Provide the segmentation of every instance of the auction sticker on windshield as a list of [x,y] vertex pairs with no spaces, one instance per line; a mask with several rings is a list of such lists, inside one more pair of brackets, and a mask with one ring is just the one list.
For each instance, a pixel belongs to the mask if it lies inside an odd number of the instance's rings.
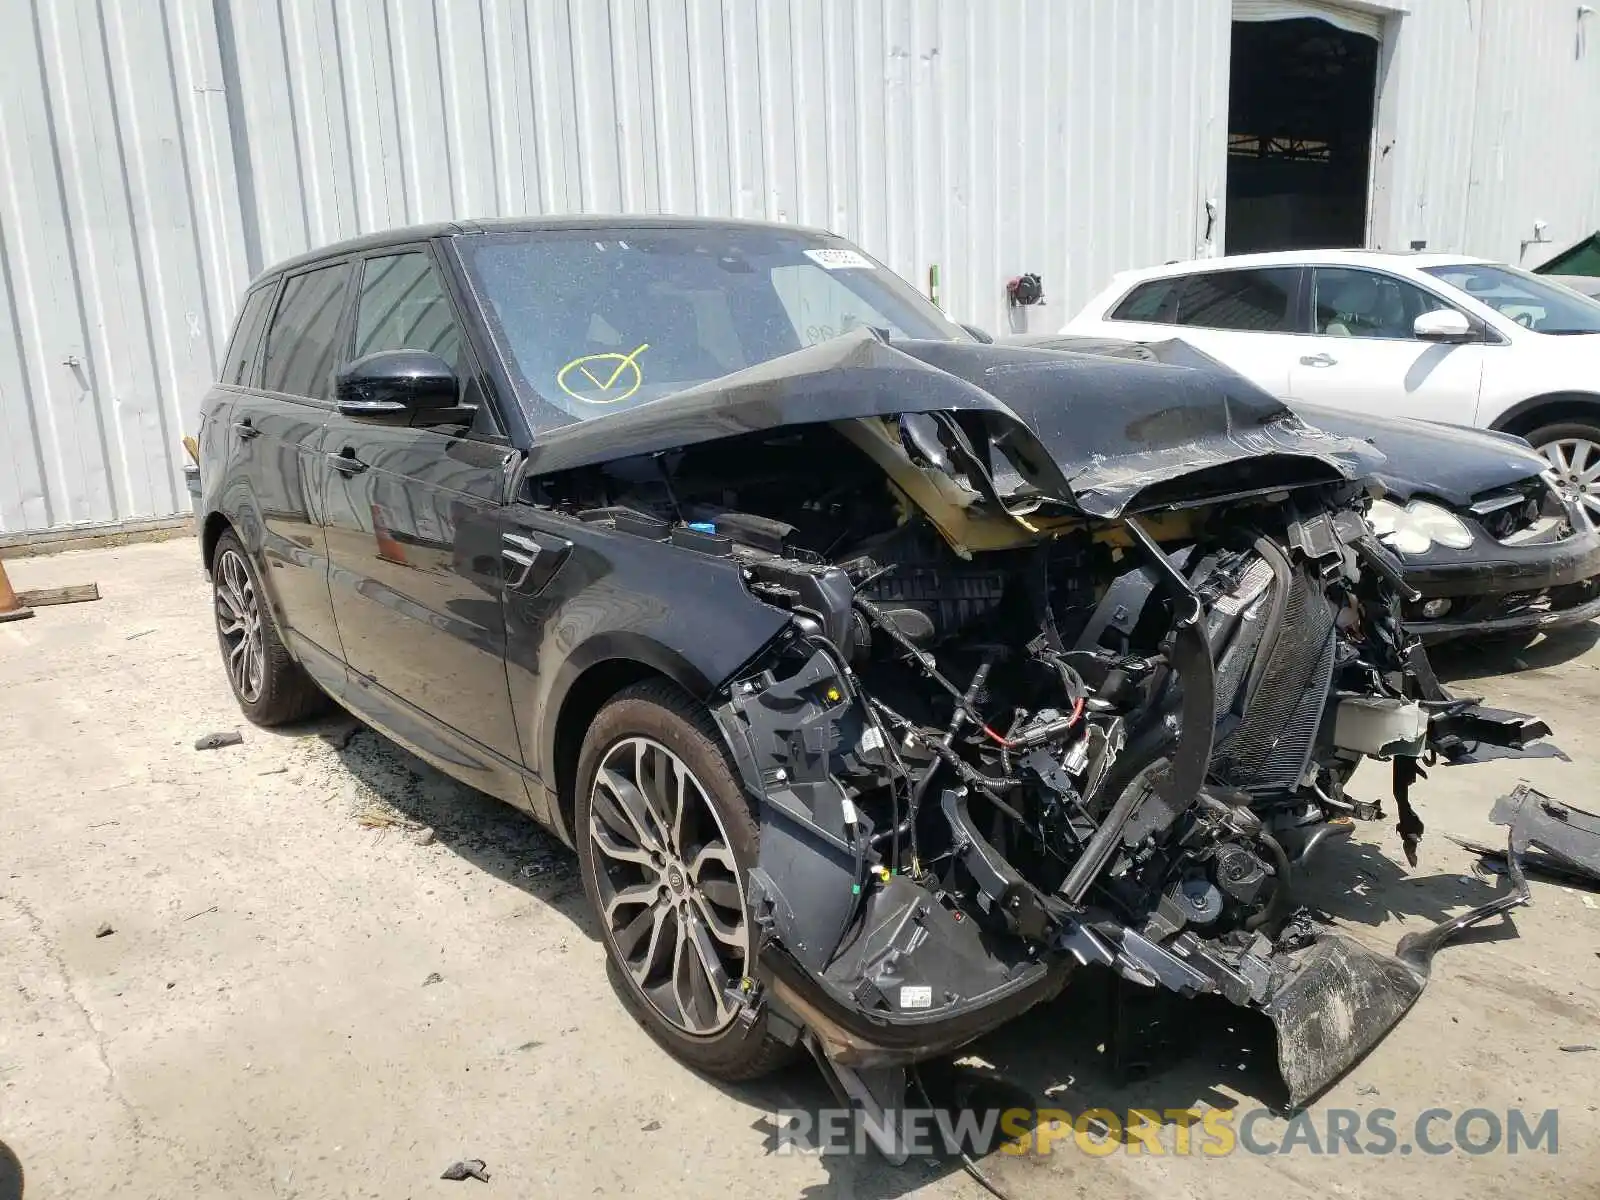
[[802,251],[807,257],[827,270],[854,269],[873,269],[874,265],[871,260],[857,251],[841,248],[812,248]]

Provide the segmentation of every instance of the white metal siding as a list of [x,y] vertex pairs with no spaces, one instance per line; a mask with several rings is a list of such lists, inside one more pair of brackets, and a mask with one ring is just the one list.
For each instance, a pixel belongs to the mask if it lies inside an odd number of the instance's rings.
[[185,508],[177,445],[217,359],[240,278],[234,182],[210,5],[179,1],[130,5],[4,1],[0,19],[0,277],[0,534],[168,514]]
[[[1396,39],[1391,81],[1397,123],[1392,146],[1380,142],[1379,151],[1395,154],[1392,194],[1383,197],[1374,223],[1384,248],[1404,249],[1414,240],[1426,241],[1429,249],[1460,251],[1532,266],[1600,227],[1600,15],[1579,16],[1580,6],[1561,0],[1413,0],[1408,14],[1390,22]],[[1530,244],[1536,219],[1547,223],[1547,244]]]
[[[1197,252],[1206,197],[1221,198],[1229,2],[1144,0],[528,0],[171,0],[133,5],[81,0],[0,0],[7,31],[1,138],[5,313],[0,328],[1,535],[182,512],[181,450],[247,278],[273,261],[340,238],[397,225],[458,217],[571,212],[676,212],[765,218],[826,227],[854,238],[921,287],[937,264],[947,310],[998,331],[1053,329],[1116,268]],[[1027,314],[1007,312],[1004,280],[1029,269],[1044,275],[1048,304]]]
[[[220,354],[243,284],[272,261],[345,236],[413,222],[488,215],[630,211],[761,217],[827,227],[854,239],[922,288],[937,264],[948,311],[998,332],[1056,328],[1115,271],[1205,252],[1205,202],[1223,200],[1231,0],[333,0],[0,0],[0,437],[0,536],[183,512],[180,443]],[[1595,51],[1576,43],[1568,0],[1411,0],[1392,55],[1396,135],[1375,229],[1402,244],[1410,238],[1513,257],[1539,216],[1559,243],[1600,224]],[[1048,304],[1011,313],[1003,282],[1026,270],[1043,275]]]
[[1201,201],[1220,191],[1229,14],[1228,0],[1170,5],[1163,0],[1108,0],[1067,6],[1048,0],[741,0],[534,0],[437,0],[432,4],[355,1],[315,12],[270,0],[234,0],[224,33],[240,48],[238,107],[253,185],[244,199],[253,266],[361,232],[425,220],[531,213],[680,212],[801,222],[849,235],[920,286],[939,264],[945,305],[956,315],[1002,329],[1004,280],[1027,269],[1042,273],[1056,324],[1112,270],[1130,261],[1195,253]]

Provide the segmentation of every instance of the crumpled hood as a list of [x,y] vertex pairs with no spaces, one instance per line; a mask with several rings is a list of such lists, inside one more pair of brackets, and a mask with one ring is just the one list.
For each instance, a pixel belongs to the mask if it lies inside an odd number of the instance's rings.
[[1384,457],[1371,444],[1311,427],[1292,410],[1240,376],[1179,364],[1080,355],[999,344],[907,341],[895,345],[906,354],[974,384],[1009,407],[1030,429],[1057,463],[1078,505],[1089,514],[1111,516],[1180,499],[1188,501],[1267,485],[1288,486],[1337,478],[1356,479],[1374,473]]
[[[1419,495],[1431,496],[1457,507],[1467,507],[1477,495],[1522,482],[1544,471],[1549,464],[1520,438],[1510,434],[1406,418],[1359,413],[1291,400],[1287,404],[1308,423],[1331,434],[1371,442],[1387,459],[1376,473],[1389,493],[1403,502]],[[1008,338],[1007,345],[1192,367],[1250,385],[1229,367],[1179,338],[1147,342],[1062,334]]]
[[980,416],[1034,465],[1035,482],[1089,514],[1109,517],[1178,499],[1191,500],[1264,486],[1289,486],[1370,475],[1383,460],[1370,443],[1313,429],[1276,399],[1236,376],[1182,366],[966,342],[910,341],[890,343],[863,329],[634,408],[541,433],[525,465],[530,476],[791,425],[920,412],[947,412]]

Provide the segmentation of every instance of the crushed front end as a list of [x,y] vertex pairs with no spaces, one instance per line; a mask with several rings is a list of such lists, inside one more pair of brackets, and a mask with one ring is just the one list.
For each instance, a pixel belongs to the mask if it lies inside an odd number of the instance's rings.
[[[1392,957],[1325,930],[1295,898],[1296,872],[1376,808],[1350,799],[1345,786],[1363,757],[1391,760],[1403,848],[1413,857],[1421,830],[1407,791],[1430,754],[1537,738],[1543,727],[1448,696],[1400,620],[1410,589],[1363,516],[1372,499],[1359,450],[1307,428],[1281,410],[1212,422],[1191,389],[1191,412],[1154,411],[1151,419],[1181,431],[1147,452],[1070,459],[1022,395],[1004,396],[1012,411],[883,413],[759,431],[685,448],[648,469],[606,470],[585,499],[688,522],[738,560],[750,595],[792,615],[785,631],[721,687],[713,710],[760,815],[759,860],[746,885],[756,966],[736,987],[748,1018],[765,1011],[817,1055],[849,1098],[876,1114],[902,1107],[906,1064],[954,1049],[1058,992],[1075,966],[1098,963],[1138,983],[1191,995],[1211,992],[1268,1015],[1279,1031],[1281,1068],[1296,1104],[1321,1090],[1378,1041],[1420,995],[1435,942]],[[993,392],[1003,381],[981,360],[970,372]],[[1051,375],[1051,363],[1027,359],[1022,374]]]

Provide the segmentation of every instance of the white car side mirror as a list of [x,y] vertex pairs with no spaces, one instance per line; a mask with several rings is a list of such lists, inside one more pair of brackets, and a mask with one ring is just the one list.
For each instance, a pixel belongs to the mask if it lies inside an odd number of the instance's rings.
[[1474,335],[1471,325],[1466,316],[1453,309],[1440,309],[1424,313],[1415,318],[1413,325],[1413,334],[1417,339],[1438,342],[1458,342],[1470,340]]

